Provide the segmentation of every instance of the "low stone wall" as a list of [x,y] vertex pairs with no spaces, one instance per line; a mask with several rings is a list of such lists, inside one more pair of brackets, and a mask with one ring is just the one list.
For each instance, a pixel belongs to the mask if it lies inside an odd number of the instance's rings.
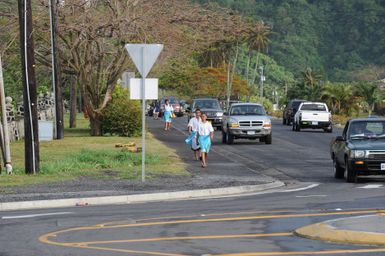
[[[24,110],[23,101],[22,97],[17,103],[15,108],[12,97],[6,97],[6,110],[8,126],[9,134],[11,141],[15,141],[24,138]],[[39,95],[38,100],[38,120],[42,120],[49,121],[53,120],[54,116],[54,99],[52,93],[47,93],[43,95]]]

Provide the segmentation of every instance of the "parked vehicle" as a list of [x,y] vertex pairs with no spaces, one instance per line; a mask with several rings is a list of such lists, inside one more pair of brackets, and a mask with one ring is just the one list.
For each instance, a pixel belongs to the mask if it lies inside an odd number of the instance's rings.
[[295,115],[298,109],[299,105],[303,102],[305,102],[305,100],[294,99],[294,100],[289,101],[285,108],[283,112],[283,125],[287,125],[290,126],[293,121]]
[[346,177],[346,182],[357,182],[358,176],[363,175],[385,175],[385,118],[367,118],[365,119],[352,119],[347,122],[343,131],[342,136],[337,136],[331,143],[330,151],[333,162],[335,178],[340,179]]
[[306,128],[317,129],[322,129],[326,132],[332,133],[332,118],[330,113],[326,104],[321,102],[302,102],[299,106],[297,111],[294,117],[293,124],[293,130],[298,132],[302,129]]
[[229,111],[224,114],[222,125],[222,143],[233,144],[234,139],[238,139],[242,138],[247,139],[258,139],[262,142],[268,144],[272,144],[272,128],[271,121],[269,116],[267,116],[266,112],[262,105],[254,103],[233,103],[230,108]]
[[179,101],[176,97],[170,96],[172,97],[164,97],[161,101],[159,117],[162,117],[164,113],[165,100],[168,99],[170,104],[171,104],[174,110],[175,115],[179,117],[183,116],[184,115],[184,111],[182,106],[181,106]]
[[188,109],[188,121],[194,116],[195,110],[195,109],[199,108],[200,109],[202,113],[206,113],[207,115],[207,119],[210,123],[211,121],[212,126],[218,128],[216,129],[220,129],[222,125],[223,111],[221,107],[220,106],[218,99],[212,98],[195,98],[192,103],[191,108]]

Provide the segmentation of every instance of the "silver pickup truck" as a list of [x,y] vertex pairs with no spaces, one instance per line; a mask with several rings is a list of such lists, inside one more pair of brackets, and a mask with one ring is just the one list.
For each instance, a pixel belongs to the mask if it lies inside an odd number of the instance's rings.
[[224,113],[222,124],[222,143],[233,144],[235,139],[241,138],[248,139],[258,139],[262,142],[268,144],[272,143],[272,129],[271,121],[269,116],[267,116],[266,112],[262,105],[254,103],[236,103],[231,106],[228,112]]

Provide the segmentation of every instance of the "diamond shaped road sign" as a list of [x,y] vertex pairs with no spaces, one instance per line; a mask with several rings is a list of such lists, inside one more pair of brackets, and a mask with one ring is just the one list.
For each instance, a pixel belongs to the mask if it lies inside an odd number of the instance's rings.
[[[161,52],[163,49],[163,44],[126,44],[125,47],[134,63],[143,78],[147,77],[147,76],[158,57]],[[144,66],[143,64],[144,61]]]

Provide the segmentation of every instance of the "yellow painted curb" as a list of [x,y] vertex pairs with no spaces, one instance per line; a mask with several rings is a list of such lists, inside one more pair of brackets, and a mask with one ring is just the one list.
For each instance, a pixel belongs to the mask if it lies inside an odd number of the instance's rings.
[[302,237],[316,240],[320,240],[324,241],[342,243],[358,244],[375,245],[385,245],[385,233],[364,232],[360,231],[354,231],[338,229],[325,223],[319,223],[307,226],[295,230],[294,234]]

